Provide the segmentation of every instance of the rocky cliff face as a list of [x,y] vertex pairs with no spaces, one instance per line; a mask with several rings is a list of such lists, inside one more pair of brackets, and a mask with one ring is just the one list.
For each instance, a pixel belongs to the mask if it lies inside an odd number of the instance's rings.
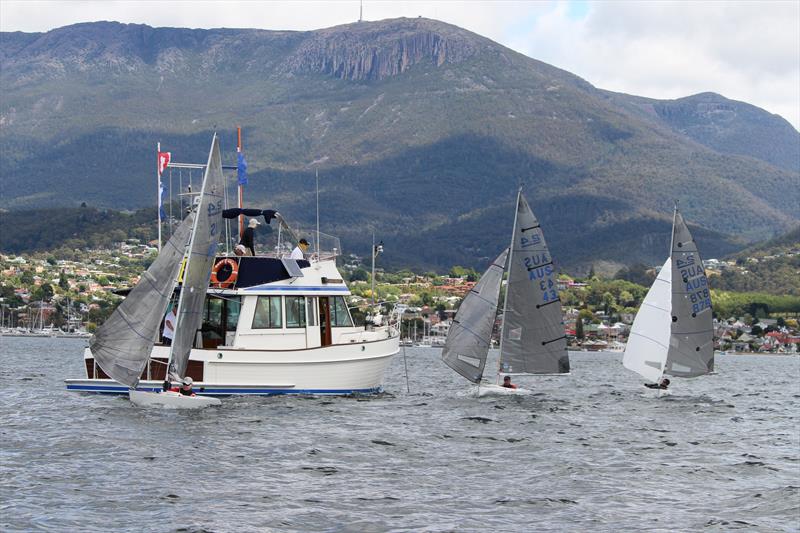
[[440,66],[446,63],[459,63],[474,55],[481,45],[491,46],[491,42],[477,35],[447,24],[427,19],[395,19],[376,23],[358,23],[308,32],[277,32],[257,30],[154,28],[143,25],[109,22],[78,24],[39,34],[3,33],[0,49],[0,65],[10,83],[18,85],[44,78],[60,78],[72,73],[105,73],[110,75],[143,72],[149,69],[164,73],[251,71],[266,74],[322,74],[348,80],[379,80],[401,74],[414,65],[424,61]]
[[382,25],[359,23],[313,32],[286,61],[284,68],[294,73],[320,73],[348,80],[379,80],[400,74],[416,64],[426,61],[438,66],[448,63],[459,63],[473,56],[477,51],[477,44],[482,38],[448,25],[427,19],[398,19]]

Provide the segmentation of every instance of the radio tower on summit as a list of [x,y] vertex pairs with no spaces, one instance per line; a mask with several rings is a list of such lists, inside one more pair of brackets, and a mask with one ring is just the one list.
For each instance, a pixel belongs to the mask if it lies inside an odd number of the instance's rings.
[[360,9],[358,22],[363,22],[363,0],[360,0]]

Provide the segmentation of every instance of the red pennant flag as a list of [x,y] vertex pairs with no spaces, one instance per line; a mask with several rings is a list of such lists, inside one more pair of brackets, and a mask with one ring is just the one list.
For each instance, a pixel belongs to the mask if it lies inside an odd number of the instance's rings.
[[170,161],[171,156],[171,152],[158,152],[158,172],[159,176],[161,175],[168,165]]

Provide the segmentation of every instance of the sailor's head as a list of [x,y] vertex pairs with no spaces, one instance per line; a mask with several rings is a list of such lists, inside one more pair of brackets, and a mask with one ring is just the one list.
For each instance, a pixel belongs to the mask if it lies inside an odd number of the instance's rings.
[[299,241],[299,246],[304,250],[308,248],[309,246],[309,244],[307,240],[303,238],[302,237]]
[[661,380],[661,384],[665,386],[668,386],[670,384],[670,380],[668,378],[664,378]]
[[193,384],[193,382],[192,378],[187,376],[187,377],[183,377],[182,384],[184,388],[191,388]]
[[249,224],[248,224],[250,228],[255,228],[260,224],[256,218],[252,218],[249,220]]
[[511,379],[511,377],[509,376],[504,376],[504,380],[503,378],[504,383],[510,383]]

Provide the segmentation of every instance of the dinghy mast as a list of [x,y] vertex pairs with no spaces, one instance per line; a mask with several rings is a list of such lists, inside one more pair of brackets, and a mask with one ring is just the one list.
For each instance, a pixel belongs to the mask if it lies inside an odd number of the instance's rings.
[[181,380],[185,376],[189,356],[195,340],[196,334],[202,323],[202,313],[212,268],[215,260],[222,223],[224,183],[218,137],[214,134],[197,207],[190,244],[186,251],[184,274],[178,302],[174,338],[170,348],[167,379]]

